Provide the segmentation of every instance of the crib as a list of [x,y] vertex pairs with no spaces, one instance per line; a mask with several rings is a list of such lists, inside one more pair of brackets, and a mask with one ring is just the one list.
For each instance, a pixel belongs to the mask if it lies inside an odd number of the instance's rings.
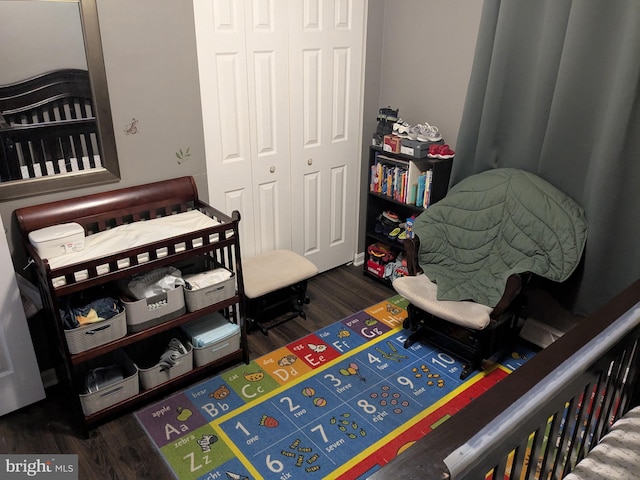
[[103,168],[98,147],[98,127],[93,105],[89,75],[86,70],[70,69],[61,69],[42,74],[25,80],[0,87],[0,181],[4,182],[99,169]]
[[[638,462],[637,443],[624,431],[632,421],[631,431],[639,431],[638,396],[638,343],[640,336],[640,280],[635,282],[612,300],[462,410],[436,428],[369,478],[376,480],[391,478],[416,479],[522,479],[591,478],[604,478],[592,470],[594,465],[611,472],[609,465],[603,465],[601,459],[631,452],[631,461]],[[624,478],[637,478],[638,469]],[[598,455],[600,448],[607,448],[606,455]],[[609,441],[614,432],[617,436],[614,442]]]

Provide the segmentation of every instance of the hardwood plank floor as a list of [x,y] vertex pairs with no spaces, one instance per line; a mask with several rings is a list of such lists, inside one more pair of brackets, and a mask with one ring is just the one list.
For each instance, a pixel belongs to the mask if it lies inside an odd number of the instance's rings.
[[[147,479],[160,480],[173,477],[170,471],[149,440],[131,412],[93,429],[86,439],[74,426],[73,414],[65,404],[64,387],[57,386],[47,390],[47,399],[0,418],[0,453],[23,454],[52,454],[73,453],[78,454],[80,480],[123,479]],[[268,336],[256,331],[249,335],[249,348],[252,360],[256,358],[354,313],[394,295],[392,289],[363,275],[361,267],[343,266],[318,275],[309,281],[308,292],[311,302],[305,307],[307,320],[298,319],[282,324],[269,331]]]

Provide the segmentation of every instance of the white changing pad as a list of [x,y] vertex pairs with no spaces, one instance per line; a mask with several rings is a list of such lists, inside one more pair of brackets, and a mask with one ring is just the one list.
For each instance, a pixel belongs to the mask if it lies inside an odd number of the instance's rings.
[[605,435],[599,444],[592,449],[583,460],[579,462],[571,473],[565,477],[565,480],[598,480],[607,479],[624,480],[640,478],[640,407],[635,407],[614,423],[610,432]]
[[490,323],[490,315],[494,308],[470,301],[443,301],[437,300],[437,285],[430,280],[424,273],[414,276],[397,277],[392,284],[394,289],[402,296],[415,306],[440,318],[464,327],[480,330],[484,329]]
[[[85,237],[85,246],[83,250],[48,259],[52,270],[69,265],[85,262],[177,236],[217,226],[222,223],[197,210],[122,225]],[[87,270],[85,270],[75,273],[76,282],[88,278]],[[66,283],[64,276],[53,279],[54,286],[59,287]],[[105,264],[98,267],[98,274],[109,273],[109,265]],[[118,268],[126,268],[129,264],[129,259],[125,258],[118,261]],[[168,255],[167,248],[161,248],[156,253],[159,258]],[[144,254],[138,257],[138,262],[142,263],[149,260],[148,254]],[[176,251],[182,251],[187,247],[183,243],[175,246]],[[214,242],[218,241],[217,234],[212,234],[209,242]],[[203,242],[196,239],[193,246],[200,246]]]

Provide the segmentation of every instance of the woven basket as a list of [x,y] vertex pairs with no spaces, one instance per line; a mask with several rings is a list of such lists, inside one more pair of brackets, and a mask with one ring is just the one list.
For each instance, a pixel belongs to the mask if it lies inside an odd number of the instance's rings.
[[116,350],[109,355],[98,359],[94,362],[86,362],[87,372],[90,367],[103,366],[113,364],[117,364],[123,367],[124,375],[124,379],[92,393],[80,394],[79,396],[83,412],[86,416],[91,415],[122,401],[132,397],[139,393],[139,380],[138,369],[122,350]]
[[107,320],[100,322],[78,327],[64,332],[70,354],[77,354],[87,350],[110,342],[125,336],[127,332],[126,315],[125,310]]

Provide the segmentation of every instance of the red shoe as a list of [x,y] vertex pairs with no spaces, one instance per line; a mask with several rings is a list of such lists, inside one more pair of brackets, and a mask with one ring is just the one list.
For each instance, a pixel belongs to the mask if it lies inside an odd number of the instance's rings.
[[439,155],[440,147],[443,145],[439,144],[431,144],[429,147],[428,154],[427,152],[427,157],[432,158],[441,158],[437,155]]
[[454,157],[455,153],[449,146],[449,145],[444,144],[446,145],[441,145],[438,154],[438,158],[443,159],[449,159]]

